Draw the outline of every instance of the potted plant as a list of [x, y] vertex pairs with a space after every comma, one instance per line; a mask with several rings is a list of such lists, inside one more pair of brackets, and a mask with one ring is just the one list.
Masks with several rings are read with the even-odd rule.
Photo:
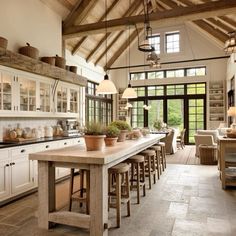
[[105, 134], [103, 125], [99, 124], [101, 123], [93, 122], [91, 122], [86, 125], [84, 139], [85, 137], [85, 142], [87, 150], [88, 151], [92, 151], [101, 150], [103, 147], [105, 135], [103, 134]]
[[153, 127], [157, 130], [161, 130], [163, 127], [163, 121], [159, 120], [156, 120], [153, 125]]
[[117, 141], [118, 137], [119, 133], [120, 135], [120, 131], [116, 126], [110, 125], [106, 128], [105, 132], [106, 136], [105, 138], [105, 142], [106, 146], [114, 146]]
[[115, 120], [117, 121], [113, 121], [113, 122], [109, 124], [116, 127], [120, 130], [120, 135], [119, 133], [118, 140], [116, 141], [121, 142], [125, 141], [127, 133], [132, 130], [131, 129], [131, 128], [129, 124], [125, 121], [119, 120]]

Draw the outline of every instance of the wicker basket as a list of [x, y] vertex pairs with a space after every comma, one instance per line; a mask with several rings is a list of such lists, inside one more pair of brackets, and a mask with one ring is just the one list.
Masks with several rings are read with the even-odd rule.
[[34, 59], [38, 59], [39, 55], [39, 50], [36, 48], [29, 45], [31, 44], [27, 43], [26, 42], [27, 46], [22, 47], [19, 49], [19, 53], [32, 58]]
[[0, 48], [6, 49], [7, 48], [8, 40], [2, 37], [0, 37]]
[[227, 133], [227, 137], [230, 138], [236, 138], [236, 133]]
[[77, 66], [70, 66], [70, 71], [74, 73], [77, 73]]
[[67, 64], [65, 69], [68, 71], [70, 71], [70, 66], [68, 65]]
[[199, 154], [200, 160], [200, 164], [207, 165], [216, 165], [217, 163], [217, 148], [213, 146], [199, 145], [199, 150], [200, 156]]
[[42, 61], [51, 65], [55, 66], [55, 58], [53, 57], [42, 57], [41, 60]]
[[55, 66], [65, 69], [66, 60], [64, 58], [60, 57], [57, 55], [56, 54], [55, 61]]

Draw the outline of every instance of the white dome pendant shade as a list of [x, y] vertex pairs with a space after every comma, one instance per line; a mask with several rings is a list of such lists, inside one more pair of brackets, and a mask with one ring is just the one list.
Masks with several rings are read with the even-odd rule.
[[104, 77], [104, 80], [101, 81], [98, 86], [96, 92], [97, 95], [102, 94], [100, 95], [111, 94], [116, 94], [117, 92], [117, 90], [114, 84], [111, 80], [109, 80], [107, 73]]
[[137, 93], [136, 92], [132, 87], [130, 83], [129, 82], [128, 86], [123, 93], [122, 98], [127, 98], [125, 99], [133, 98], [137, 98]]

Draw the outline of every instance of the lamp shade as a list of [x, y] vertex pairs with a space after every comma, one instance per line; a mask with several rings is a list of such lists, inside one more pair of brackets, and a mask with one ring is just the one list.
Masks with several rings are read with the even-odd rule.
[[100, 95], [99, 94], [105, 95], [103, 94], [116, 94], [117, 92], [117, 90], [113, 82], [108, 79], [108, 75], [107, 74], [104, 76], [104, 80], [101, 81], [97, 88], [96, 93], [96, 94]]
[[236, 107], [230, 107], [227, 112], [227, 115], [232, 117], [236, 117]]
[[123, 93], [122, 98], [127, 98], [125, 99], [133, 98], [137, 98], [137, 94], [135, 90], [131, 87], [131, 85], [130, 83]]
[[155, 50], [155, 49], [150, 43], [148, 39], [146, 38], [138, 47], [139, 50], [143, 52], [151, 52]]

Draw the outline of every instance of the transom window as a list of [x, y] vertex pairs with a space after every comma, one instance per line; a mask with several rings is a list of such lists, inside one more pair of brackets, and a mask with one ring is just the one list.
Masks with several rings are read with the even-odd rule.
[[206, 74], [206, 69], [205, 65], [200, 67], [186, 68], [182, 68], [167, 70], [150, 71], [146, 72], [134, 72], [130, 74], [130, 76], [131, 80], [135, 80], [154, 79], [175, 78], [186, 77], [205, 76]]
[[175, 53], [180, 51], [180, 36], [179, 32], [175, 32], [171, 33], [166, 33], [165, 37], [166, 41], [165, 39], [166, 45], [166, 52], [169, 53]]
[[149, 44], [150, 42], [153, 47], [154, 45], [155, 51], [158, 55], [159, 53], [160, 55], [160, 35], [151, 35], [153, 36], [149, 37]]

